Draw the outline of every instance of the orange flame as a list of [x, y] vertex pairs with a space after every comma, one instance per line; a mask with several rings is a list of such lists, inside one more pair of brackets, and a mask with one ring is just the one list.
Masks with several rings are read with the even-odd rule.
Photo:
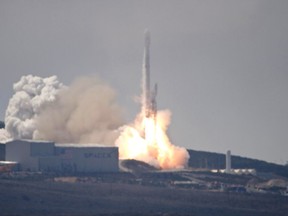
[[181, 147], [176, 146], [171, 143], [167, 135], [167, 130], [170, 120], [171, 113], [167, 110], [168, 111], [159, 111], [156, 119], [152, 118], [146, 118], [141, 114], [137, 116], [135, 121], [133, 125], [128, 126], [124, 126], [120, 135], [115, 144], [119, 147], [119, 155], [120, 159], [134, 159], [143, 161], [158, 168], [165, 169], [180, 169], [186, 167], [189, 159], [189, 155], [186, 149]]

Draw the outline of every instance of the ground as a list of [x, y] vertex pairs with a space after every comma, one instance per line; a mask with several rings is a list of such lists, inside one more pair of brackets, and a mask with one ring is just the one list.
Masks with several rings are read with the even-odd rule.
[[[250, 216], [271, 215], [275, 216], [279, 215], [283, 216], [288, 215], [288, 197], [270, 194], [261, 194], [226, 192], [177, 187], [167, 183], [157, 184], [147, 180], [145, 184], [143, 182], [143, 176], [139, 177], [128, 173], [83, 175], [51, 175], [19, 173], [12, 175], [2, 175], [0, 179], [0, 215], [129, 215], [191, 215], [204, 216], [208, 215], [235, 216], [241, 215]], [[161, 182], [160, 179], [164, 176], [166, 180], [168, 175], [172, 180], [176, 177], [171, 173], [161, 175], [156, 182]]]

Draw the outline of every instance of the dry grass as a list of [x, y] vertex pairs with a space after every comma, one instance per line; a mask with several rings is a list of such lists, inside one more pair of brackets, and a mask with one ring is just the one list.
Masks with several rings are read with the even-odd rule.
[[75, 182], [73, 183], [65, 182], [25, 180], [8, 180], [0, 179], [0, 215], [201, 215], [219, 215], [224, 216], [251, 215], [256, 216], [265, 215], [282, 216], [287, 215], [288, 209], [288, 198], [279, 196], [265, 195], [237, 194], [214, 192], [200, 191], [188, 189], [165, 188], [117, 183], [109, 183], [101, 182], [87, 183]]

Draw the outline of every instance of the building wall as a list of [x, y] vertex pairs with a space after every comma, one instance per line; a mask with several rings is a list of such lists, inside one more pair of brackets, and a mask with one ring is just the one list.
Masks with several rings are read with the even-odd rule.
[[48, 142], [43, 142], [27, 140], [13, 140], [6, 143], [6, 161], [15, 161], [19, 163], [20, 165], [20, 169], [26, 171], [24, 170], [38, 171], [39, 169], [39, 157], [42, 156], [53, 156], [54, 154], [54, 143]]
[[61, 164], [63, 171], [86, 172], [119, 172], [118, 157], [118, 147], [56, 147], [56, 154], [58, 154], [61, 159]]
[[54, 144], [53, 142], [40, 142], [30, 141], [31, 155], [31, 156], [35, 157], [36, 156], [50, 156], [55, 155], [55, 151]]
[[18, 162], [21, 170], [41, 171], [56, 171], [79, 172], [119, 172], [118, 157], [118, 148], [116, 147], [88, 146], [72, 144], [71, 145], [57, 146], [54, 143], [45, 141], [41, 142], [29, 140], [13, 140], [6, 143], [6, 154], [5, 159], [8, 161], [13, 161]]
[[59, 172], [62, 171], [61, 163], [61, 159], [57, 156], [47, 156], [43, 157], [40, 157], [38, 158], [39, 162], [39, 170], [42, 171], [55, 171]]
[[14, 161], [18, 162], [21, 170], [26, 170], [37, 171], [38, 169], [38, 162], [37, 158], [35, 158], [31, 157], [31, 153], [30, 142], [23, 140], [13, 140], [6, 143], [6, 161]]

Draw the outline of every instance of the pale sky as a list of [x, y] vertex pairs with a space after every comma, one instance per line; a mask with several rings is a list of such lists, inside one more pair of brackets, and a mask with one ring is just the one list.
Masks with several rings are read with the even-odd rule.
[[288, 159], [288, 67], [288, 1], [272, 0], [186, 0], [153, 0], [149, 1], [139, 0], [101, 0], [56, 0], [0, 0], [0, 119], [4, 120], [5, 112], [9, 99], [13, 93], [13, 83], [17, 82], [21, 76], [30, 74], [45, 77], [57, 74], [60, 81], [67, 85], [78, 76], [96, 74], [109, 83], [116, 90], [119, 103], [125, 108], [127, 122], [132, 121], [140, 106], [134, 102], [135, 96], [140, 95], [140, 87], [143, 47], [143, 32], [147, 27], [151, 33], [151, 82], [158, 82], [158, 106], [162, 109], [170, 109], [173, 113], [169, 134], [173, 144], [191, 149], [225, 153], [229, 148], [233, 154], [285, 164]]

